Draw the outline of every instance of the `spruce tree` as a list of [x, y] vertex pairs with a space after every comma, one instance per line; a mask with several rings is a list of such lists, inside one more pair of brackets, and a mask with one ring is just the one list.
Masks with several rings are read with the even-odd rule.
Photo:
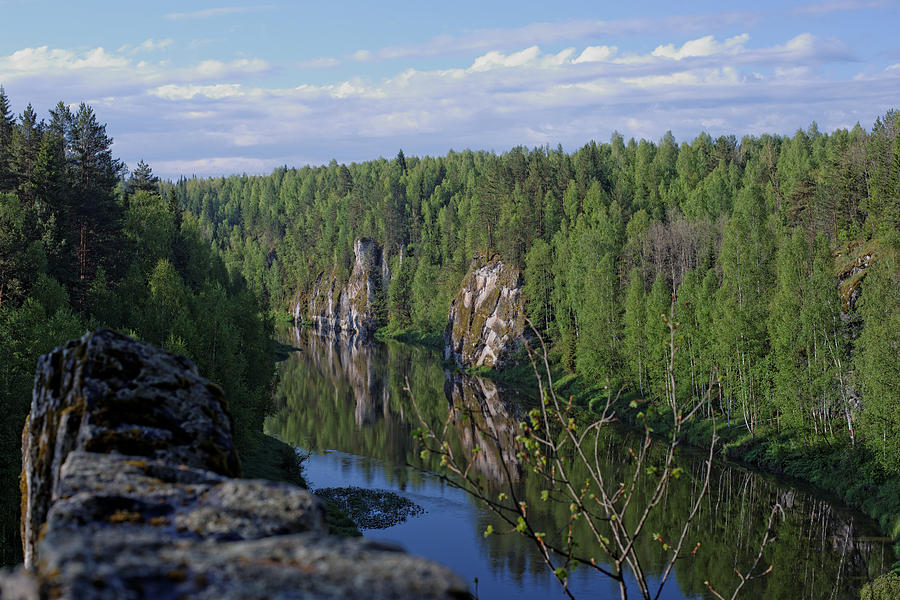
[[8, 98], [3, 87], [4, 86], [0, 86], [0, 192], [11, 191], [15, 189], [16, 185], [16, 181], [13, 170], [12, 161], [12, 144], [15, 121]]

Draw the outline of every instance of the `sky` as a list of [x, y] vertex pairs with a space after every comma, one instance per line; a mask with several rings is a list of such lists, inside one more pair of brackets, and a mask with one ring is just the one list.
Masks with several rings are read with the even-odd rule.
[[70, 105], [90, 103], [114, 140], [114, 152], [132, 169], [142, 158], [163, 178], [267, 173], [279, 166], [297, 167], [395, 156], [400, 148], [408, 155], [440, 155], [465, 149], [503, 151], [519, 145], [561, 147], [572, 152], [591, 140], [608, 141], [615, 130], [627, 138], [658, 140], [669, 130], [682, 142], [704, 131], [714, 135], [790, 134], [815, 122], [825, 132], [859, 123], [866, 128], [900, 102], [900, 0], [759, 1], [754, 2], [566, 1], [339, 2], [144, 2], [0, 0], [0, 80], [17, 114], [30, 102], [42, 117], [60, 100]]

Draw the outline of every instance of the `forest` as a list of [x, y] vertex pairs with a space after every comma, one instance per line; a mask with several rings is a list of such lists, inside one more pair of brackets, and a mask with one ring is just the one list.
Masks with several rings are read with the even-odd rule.
[[[562, 381], [600, 384], [664, 412], [667, 318], [677, 323], [674, 373], [679, 398], [698, 399], [712, 380], [721, 390], [704, 419], [717, 417], [725, 444], [739, 447], [739, 458], [820, 484], [875, 516], [896, 533], [900, 466], [900, 232], [900, 114], [890, 110], [871, 126], [823, 132], [814, 123], [790, 136], [771, 134], [741, 137], [701, 135], [679, 144], [670, 133], [656, 142], [613, 135], [608, 143], [590, 142], [571, 154], [558, 147], [514, 148], [502, 154], [468, 150], [439, 157], [406, 157], [402, 150], [394, 158], [296, 169], [278, 168], [271, 175], [181, 179], [173, 186], [178, 204], [194, 216], [203, 239], [211, 240], [231, 272], [239, 272], [275, 317], [286, 319], [291, 303], [304, 300], [321, 272], [346, 280], [353, 265], [352, 241], [367, 235], [389, 250], [392, 276], [386, 295], [382, 334], [390, 336], [412, 331], [434, 338], [446, 325], [448, 305], [475, 256], [495, 256], [523, 270], [527, 314], [547, 341]], [[593, 398], [583, 395], [578, 399], [589, 407]]]
[[529, 317], [553, 344], [555, 357], [568, 373], [637, 391], [642, 397], [662, 399], [665, 323], [674, 296], [674, 319], [679, 322], [676, 372], [682, 397], [697, 396], [713, 374], [724, 382], [719, 407], [722, 417], [756, 437], [775, 430], [809, 446], [824, 441], [868, 445], [886, 470], [900, 474], [900, 304], [897, 256], [900, 215], [900, 116], [892, 110], [871, 127], [822, 133], [814, 124], [792, 136], [712, 137], [705, 134], [679, 145], [670, 133], [657, 143], [613, 136], [609, 144], [590, 143], [573, 154], [547, 148], [515, 148], [502, 155], [467, 151], [436, 158], [397, 157], [358, 164], [277, 170], [269, 176], [179, 180], [174, 188], [179, 204], [195, 216], [203, 238], [213, 240], [229, 269], [242, 273], [264, 304], [277, 313], [308, 291], [321, 271], [348, 277], [354, 239], [369, 235], [385, 245], [393, 257], [386, 327], [438, 331], [445, 326], [448, 305], [475, 254], [493, 253], [523, 270]]
[[[791, 135], [697, 137], [680, 143], [669, 133], [656, 142], [613, 135], [608, 143], [590, 142], [578, 150], [517, 147], [501, 154], [468, 150], [437, 157], [404, 156], [350, 164], [275, 169], [270, 175], [160, 181], [143, 161], [130, 172], [112, 153], [112, 140], [90, 106], [59, 104], [42, 120], [29, 105], [17, 116], [0, 90], [0, 406], [0, 472], [3, 513], [16, 511], [20, 432], [29, 408], [35, 357], [95, 326], [114, 328], [188, 356], [226, 392], [237, 427], [239, 448], [249, 453], [269, 406], [274, 383], [273, 329], [323, 272], [349, 278], [354, 239], [371, 236], [388, 250], [393, 275], [385, 299], [384, 334], [440, 332], [446, 324], [448, 305], [475, 256], [495, 255], [523, 271], [527, 314], [551, 346], [551, 358], [564, 380], [601, 383], [664, 411], [667, 318], [678, 323], [675, 371], [679, 398], [697, 398], [712, 379], [722, 386], [712, 411], [725, 429], [771, 459], [824, 457], [813, 472], [791, 473], [817, 483], [837, 463], [859, 476], [844, 498], [860, 506], [879, 497], [872, 489], [897, 489], [900, 452], [900, 114], [890, 110], [871, 126], [823, 132], [814, 124]], [[3, 548], [14, 548], [15, 528], [3, 525]]]
[[30, 408], [37, 357], [95, 327], [109, 327], [190, 357], [203, 375], [217, 382], [226, 393], [236, 428], [236, 440], [243, 457], [254, 449], [270, 399], [275, 374], [271, 343], [272, 324], [264, 307], [239, 273], [229, 272], [221, 255], [204, 239], [198, 220], [178, 207], [171, 195], [164, 197], [150, 167], [141, 162], [130, 174], [111, 151], [112, 139], [92, 109], [83, 103], [74, 111], [61, 102], [42, 120], [29, 104], [19, 116], [11, 114], [9, 99], [0, 87], [0, 408], [0, 565], [21, 560], [18, 533], [20, 450], [22, 428]]

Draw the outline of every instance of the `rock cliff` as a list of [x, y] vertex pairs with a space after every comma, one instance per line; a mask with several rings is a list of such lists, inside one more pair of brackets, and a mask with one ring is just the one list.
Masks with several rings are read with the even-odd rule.
[[445, 360], [453, 359], [460, 367], [482, 366], [501, 369], [523, 345], [525, 328], [524, 303], [521, 287], [521, 271], [498, 260], [491, 260], [479, 267], [473, 267], [463, 280], [460, 291], [451, 303], [447, 325], [444, 332]]
[[28, 569], [0, 576], [0, 597], [7, 598], [459, 598], [470, 597], [462, 580], [445, 568], [379, 542], [328, 537], [321, 502], [307, 491], [288, 484], [233, 478], [240, 470], [232, 442], [230, 417], [220, 389], [200, 377], [187, 359], [102, 329], [40, 358], [29, 420], [23, 434], [23, 538]]
[[361, 238], [354, 243], [354, 265], [347, 285], [340, 287], [335, 275], [320, 274], [310, 294], [305, 308], [300, 300], [295, 305], [294, 312], [295, 322], [300, 323], [305, 315], [319, 335], [358, 337], [364, 340], [370, 340], [378, 326], [378, 307], [385, 297], [390, 275], [386, 253], [373, 239]]

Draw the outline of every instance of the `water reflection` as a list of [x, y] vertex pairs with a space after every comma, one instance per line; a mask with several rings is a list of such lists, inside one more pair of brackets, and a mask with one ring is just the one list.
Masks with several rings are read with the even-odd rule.
[[[307, 475], [315, 487], [355, 485], [398, 490], [426, 508], [427, 514], [392, 528], [365, 534], [400, 542], [411, 551], [439, 560], [469, 578], [479, 577], [479, 592], [482, 598], [513, 596], [524, 598], [562, 597], [558, 586], [529, 542], [516, 534], [481, 536], [488, 524], [501, 531], [497, 518], [466, 495], [430, 474], [439, 470], [435, 456], [421, 457], [412, 433], [419, 424], [415, 407], [403, 388], [407, 378], [423, 418], [436, 430], [448, 423], [455, 450], [471, 453], [476, 446], [483, 448], [472, 468], [497, 492], [511, 484], [516, 496], [526, 499], [537, 527], [553, 535], [563, 530], [569, 516], [568, 503], [541, 502], [541, 480], [523, 473], [517, 462], [515, 437], [524, 411], [522, 398], [500, 391], [492, 382], [444, 369], [439, 355], [422, 348], [393, 344], [364, 345], [348, 340], [336, 342], [297, 332], [295, 342], [302, 349], [282, 365], [276, 412], [267, 422], [269, 432], [312, 453]], [[893, 559], [889, 545], [881, 540], [868, 522], [825, 501], [740, 468], [717, 466], [686, 547], [702, 544], [696, 556], [676, 563], [675, 581], [667, 584], [662, 598], [711, 598], [703, 581], [710, 580], [718, 590], [730, 590], [737, 583], [734, 568], [745, 569], [753, 561], [766, 528], [770, 507], [780, 501], [787, 516], [778, 526], [776, 539], [766, 549], [763, 562], [775, 565], [771, 574], [748, 585], [741, 597], [855, 599], [863, 582], [883, 572]], [[702, 460], [687, 453], [679, 457], [686, 474], [669, 489], [646, 529], [671, 540], [702, 485]], [[621, 481], [630, 473], [626, 450], [638, 442], [631, 435], [608, 430], [599, 449], [604, 470], [611, 480]], [[574, 572], [571, 587], [594, 597], [617, 597], [617, 590], [608, 582], [584, 569]], [[659, 544], [647, 538], [637, 549], [651, 581], [660, 576], [667, 556]], [[595, 552], [595, 544], [585, 530], [575, 532], [581, 550]], [[492, 449], [478, 434], [479, 428], [495, 433], [501, 448]], [[447, 419], [453, 406], [472, 416]], [[651, 490], [640, 489], [633, 505], [640, 506]]]

